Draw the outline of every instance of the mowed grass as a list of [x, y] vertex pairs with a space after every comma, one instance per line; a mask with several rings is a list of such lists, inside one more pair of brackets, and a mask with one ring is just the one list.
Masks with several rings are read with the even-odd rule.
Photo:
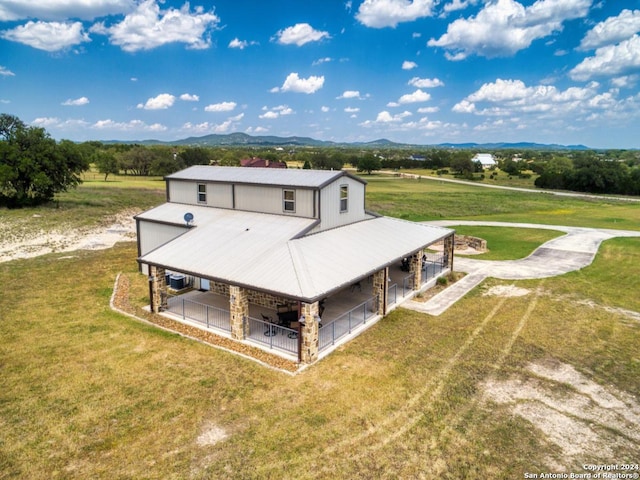
[[[592, 454], [568, 458], [537, 429], [502, 406], [483, 400], [481, 385], [487, 379], [529, 375], [525, 368], [529, 362], [552, 358], [569, 364], [600, 384], [640, 396], [640, 324], [617, 309], [639, 311], [637, 266], [640, 260], [640, 238], [605, 241], [591, 267], [559, 277], [513, 283], [532, 292], [525, 296], [509, 298], [483, 295], [489, 287], [506, 283], [490, 279], [438, 318], [400, 308], [358, 337], [294, 378], [229, 353], [166, 332], [109, 310], [109, 299], [117, 272], [124, 272], [132, 282], [131, 301], [140, 307], [148, 302], [147, 278], [137, 273], [135, 243], [123, 243], [110, 250], [57, 254], [0, 264], [0, 479], [45, 478], [83, 479], [88, 478], [289, 478], [293, 479], [378, 478], [523, 478], [524, 472], [549, 471], [550, 462], [562, 470], [582, 472], [582, 463], [633, 462], [640, 458], [639, 448], [614, 445], [614, 457]], [[633, 224], [637, 207], [614, 204], [620, 223]], [[441, 193], [408, 189], [402, 182], [397, 189], [438, 204]], [[223, 441], [207, 445], [211, 432], [227, 434]], [[152, 204], [158, 193], [152, 192], [145, 201]], [[404, 194], [395, 198], [401, 209]], [[484, 215], [492, 218], [490, 202]], [[506, 229], [504, 236], [520, 237]]]
[[366, 204], [368, 209], [387, 215], [415, 221], [450, 219], [485, 220], [515, 222], [636, 230], [640, 229], [640, 202], [635, 202], [556, 196], [546, 193], [530, 193], [493, 189], [448, 183], [435, 180], [399, 178], [380, 175], [366, 175], [362, 177], [368, 182]]

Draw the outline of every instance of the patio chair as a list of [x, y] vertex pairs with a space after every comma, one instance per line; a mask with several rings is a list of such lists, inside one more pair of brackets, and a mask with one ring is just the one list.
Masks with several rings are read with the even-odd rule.
[[262, 320], [267, 323], [265, 323], [265, 328], [264, 335], [268, 336], [272, 336], [277, 334], [276, 333], [277, 328], [273, 322], [273, 321], [272, 317], [261, 313]]

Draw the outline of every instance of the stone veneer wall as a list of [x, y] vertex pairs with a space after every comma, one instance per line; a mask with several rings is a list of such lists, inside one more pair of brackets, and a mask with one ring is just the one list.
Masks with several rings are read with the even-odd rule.
[[[288, 299], [261, 292], [250, 290], [246, 290], [246, 293], [249, 303], [265, 307], [276, 311], [278, 305], [281, 305], [291, 303]], [[230, 297], [230, 293], [229, 285], [227, 284], [212, 281], [210, 284], [210, 290], [211, 292]]]
[[164, 268], [154, 266], [150, 266], [149, 274], [153, 278], [152, 283], [152, 296], [153, 312], [158, 313], [161, 311], [166, 310], [167, 306], [167, 289], [165, 272]]
[[410, 258], [410, 272], [413, 276], [413, 290], [419, 290], [421, 285], [421, 261], [422, 251], [413, 254]]
[[318, 306], [318, 301], [312, 304], [302, 303], [302, 314], [305, 318], [305, 323], [302, 329], [302, 338], [300, 355], [302, 363], [309, 364], [313, 363], [318, 360], [319, 344], [319, 326], [316, 317], [319, 311]]
[[230, 311], [231, 335], [233, 339], [241, 340], [245, 339], [249, 334], [249, 322], [244, 322], [244, 317], [247, 317], [249, 313], [248, 302], [248, 297], [246, 289], [235, 286], [229, 286], [230, 300]]
[[377, 297], [377, 310], [378, 314], [382, 315], [386, 315], [386, 294], [388, 282], [387, 283], [388, 275], [388, 268], [385, 268], [374, 273], [373, 278], [373, 295]]

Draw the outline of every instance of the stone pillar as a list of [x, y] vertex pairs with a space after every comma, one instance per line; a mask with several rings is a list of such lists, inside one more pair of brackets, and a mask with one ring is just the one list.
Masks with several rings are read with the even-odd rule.
[[315, 319], [319, 312], [318, 305], [318, 301], [312, 304], [302, 303], [302, 309], [301, 313], [304, 317], [304, 324], [301, 330], [301, 338], [300, 349], [301, 347], [300, 358], [302, 363], [309, 364], [313, 363], [318, 360], [319, 346], [319, 322]]
[[373, 295], [378, 297], [377, 306], [377, 311], [379, 315], [386, 315], [388, 287], [388, 267], [374, 273], [373, 278]]
[[421, 278], [422, 256], [422, 251], [413, 254], [410, 258], [410, 272], [413, 276], [413, 290], [419, 290], [421, 285]]
[[455, 241], [455, 234], [451, 234], [451, 235], [445, 238], [443, 244], [443, 268], [450, 268], [451, 271], [453, 271], [453, 264]]
[[231, 334], [232, 338], [239, 340], [245, 339], [249, 334], [249, 323], [244, 321], [244, 318], [249, 316], [249, 307], [247, 291], [243, 288], [231, 285], [229, 288], [230, 310]]
[[153, 266], [149, 266], [149, 275], [151, 282], [151, 304], [153, 313], [158, 313], [167, 309], [167, 296], [166, 273], [164, 268]]

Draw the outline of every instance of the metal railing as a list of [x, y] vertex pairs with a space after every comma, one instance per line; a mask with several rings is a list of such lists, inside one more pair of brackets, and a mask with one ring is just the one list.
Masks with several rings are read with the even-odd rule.
[[250, 317], [244, 317], [245, 327], [245, 331], [249, 331], [246, 337], [247, 341], [267, 346], [271, 349], [281, 350], [285, 352], [298, 354], [298, 330], [278, 325], [270, 322], [257, 319]]
[[437, 277], [444, 268], [443, 265], [443, 257], [441, 254], [438, 259], [424, 261], [421, 276], [421, 282], [424, 283], [428, 282], [431, 279]]
[[414, 283], [414, 275], [412, 274], [403, 278], [403, 285], [402, 296], [405, 297], [409, 292], [413, 291], [414, 287], [413, 285]]
[[387, 306], [392, 305], [394, 305], [397, 301], [397, 284], [393, 284], [388, 288], [387, 293]]
[[354, 328], [366, 323], [366, 321], [378, 314], [377, 307], [378, 297], [375, 296], [350, 310], [331, 322], [322, 326], [319, 331], [319, 352], [336, 343], [341, 338], [351, 333]]
[[229, 332], [231, 331], [230, 316], [230, 312], [226, 310], [209, 305], [201, 303], [179, 296], [169, 296], [167, 299], [167, 311], [182, 316], [183, 319], [188, 319], [199, 323], [208, 328], [213, 328]]

